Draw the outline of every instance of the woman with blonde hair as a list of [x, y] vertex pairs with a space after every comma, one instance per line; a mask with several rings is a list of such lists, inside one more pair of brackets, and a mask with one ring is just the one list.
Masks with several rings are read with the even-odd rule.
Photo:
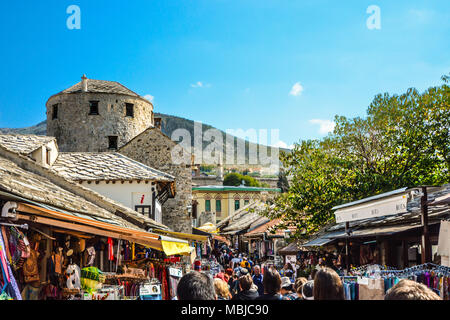
[[231, 299], [231, 295], [229, 290], [228, 285], [226, 282], [219, 278], [215, 278], [214, 281], [214, 286], [217, 297], [217, 300], [229, 300]]

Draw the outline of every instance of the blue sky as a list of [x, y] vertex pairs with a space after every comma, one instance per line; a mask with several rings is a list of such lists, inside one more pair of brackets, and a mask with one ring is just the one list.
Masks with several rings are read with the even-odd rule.
[[[212, 125], [220, 129], [280, 129], [280, 140], [287, 146], [301, 139], [324, 137], [335, 114], [351, 117], [363, 115], [376, 93], [401, 93], [411, 86], [422, 90], [441, 83], [440, 77], [450, 71], [450, 1], [391, 1], [323, 1], [209, 0], [113, 1], [51, 0], [47, 1], [2, 1], [0, 8], [0, 31], [2, 47], [0, 51], [0, 127], [20, 127], [33, 125], [45, 119], [45, 103], [48, 97], [78, 82], [83, 73], [93, 79], [118, 81], [137, 93], [154, 97], [155, 111], [184, 117]], [[66, 26], [68, 5], [78, 5], [81, 10], [81, 30], [69, 30]], [[377, 5], [381, 11], [381, 29], [368, 30], [366, 22], [370, 15], [366, 11], [369, 5]]]

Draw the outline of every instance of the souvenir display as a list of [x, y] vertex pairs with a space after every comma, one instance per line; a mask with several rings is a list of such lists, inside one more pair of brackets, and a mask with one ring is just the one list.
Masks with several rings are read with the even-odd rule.
[[38, 232], [22, 230], [15, 226], [1, 226], [0, 259], [2, 271], [0, 282], [3, 290], [0, 294], [0, 300], [133, 300], [137, 299], [146, 300], [168, 300], [176, 298], [176, 288], [180, 279], [185, 272], [190, 269], [190, 257], [182, 258], [175, 256], [168, 257], [161, 251], [154, 250], [128, 241], [107, 238], [82, 236], [78, 237], [73, 233], [65, 235], [62, 231], [54, 232], [54, 237], [44, 238]]

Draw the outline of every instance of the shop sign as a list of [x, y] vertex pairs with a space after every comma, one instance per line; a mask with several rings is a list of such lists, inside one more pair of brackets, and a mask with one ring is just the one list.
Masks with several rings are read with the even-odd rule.
[[371, 218], [385, 216], [394, 215], [406, 212], [407, 206], [407, 195], [403, 194], [398, 196], [392, 197], [378, 201], [371, 202], [340, 209], [335, 212], [336, 223], [340, 223], [345, 222], [354, 221]]
[[181, 278], [182, 276], [182, 270], [177, 268], [169, 268], [169, 272], [170, 276], [178, 277]]
[[159, 295], [161, 292], [160, 286], [158, 285], [148, 284], [144, 284], [140, 286], [140, 296], [157, 295]]
[[286, 255], [286, 263], [290, 263], [291, 265], [295, 266], [296, 262], [296, 256], [294, 255]]

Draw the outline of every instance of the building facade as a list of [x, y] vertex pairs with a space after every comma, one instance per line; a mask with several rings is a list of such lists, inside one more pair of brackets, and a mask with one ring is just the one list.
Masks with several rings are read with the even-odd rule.
[[88, 79], [83, 75], [82, 81], [71, 87], [50, 97], [46, 103], [47, 115], [47, 135], [56, 137], [61, 152], [94, 152], [116, 150], [153, 124], [153, 106], [150, 102], [117, 82]]
[[52, 168], [59, 174], [70, 180], [75, 181], [87, 188], [97, 192], [130, 208], [141, 214], [150, 218], [162, 224], [162, 214], [161, 207], [169, 197], [173, 197], [175, 192], [174, 183], [174, 177], [166, 173], [154, 169], [131, 159], [117, 152], [79, 152], [75, 153], [60, 153]]
[[273, 188], [264, 188], [240, 186], [239, 187], [229, 186], [200, 186], [192, 188], [193, 200], [193, 217], [199, 219], [204, 214], [215, 213], [216, 220], [215, 223], [219, 223], [224, 219], [230, 216], [242, 208], [250, 204], [266, 202], [269, 198], [273, 197], [279, 193], [281, 189]]
[[[122, 154], [153, 168], [163, 171], [175, 177], [175, 197], [166, 201], [162, 208], [163, 223], [171, 227], [175, 232], [192, 233], [191, 211], [192, 199], [192, 163], [177, 163], [172, 157], [172, 150], [178, 145], [162, 132], [158, 126], [149, 128], [123, 146], [119, 151]], [[189, 152], [188, 159], [192, 158]]]
[[[190, 164], [174, 165], [171, 156], [171, 150], [176, 144], [155, 126], [155, 122], [152, 103], [117, 82], [88, 79], [84, 75], [81, 81], [73, 86], [49, 98], [46, 104], [47, 112], [47, 135], [56, 137], [60, 151], [65, 152], [114, 152], [118, 151], [129, 158], [161, 171], [165, 172], [174, 177], [173, 190], [175, 198], [166, 197], [161, 203], [162, 219], [166, 225], [175, 231], [188, 233], [192, 232], [190, 209], [192, 202], [192, 173]], [[82, 183], [89, 188], [99, 192], [105, 193], [123, 203], [127, 203], [132, 209], [136, 209], [136, 202], [141, 200], [144, 194], [143, 206], [154, 200], [152, 188], [143, 190], [141, 185], [136, 187], [131, 196], [128, 196], [130, 184], [123, 194], [113, 182], [90, 182], [85, 179]], [[163, 194], [167, 195], [167, 190]]]

